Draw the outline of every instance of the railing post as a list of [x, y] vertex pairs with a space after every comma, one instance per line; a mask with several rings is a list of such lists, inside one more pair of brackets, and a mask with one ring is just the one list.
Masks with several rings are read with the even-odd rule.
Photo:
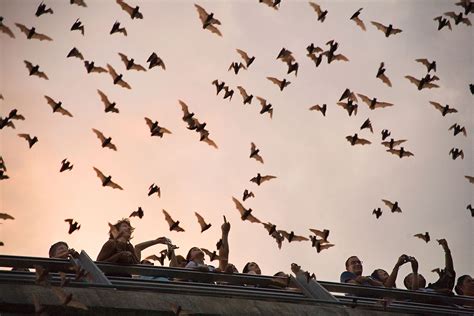
[[291, 276], [291, 282], [297, 285], [303, 292], [308, 297], [322, 300], [333, 301], [337, 302], [339, 300], [329, 292], [316, 281], [311, 279], [307, 280], [306, 276], [302, 273], [298, 273], [295, 277]]
[[84, 250], [82, 250], [78, 258], [71, 257], [71, 261], [77, 266], [83, 269], [88, 272], [88, 275], [92, 282], [97, 284], [112, 285], [112, 284], [101, 270], [97, 266]]

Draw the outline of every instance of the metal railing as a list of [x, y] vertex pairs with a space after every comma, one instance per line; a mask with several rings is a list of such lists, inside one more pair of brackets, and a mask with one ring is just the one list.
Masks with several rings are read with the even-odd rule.
[[[300, 274], [289, 278], [235, 273], [231, 274], [215, 272], [201, 272], [193, 270], [166, 267], [142, 265], [119, 265], [92, 261], [83, 250], [79, 257], [68, 260], [18, 256], [0, 255], [0, 267], [9, 268], [33, 268], [38, 265], [51, 272], [49, 281], [53, 284], [60, 284], [60, 277], [56, 272], [62, 272], [71, 273], [71, 268], [75, 266], [87, 270], [89, 281], [71, 281], [67, 286], [74, 287], [99, 287], [133, 291], [138, 290], [211, 296], [228, 296], [260, 300], [273, 300], [284, 302], [311, 304], [330, 304], [378, 310], [416, 313], [474, 315], [474, 298], [462, 296], [449, 296], [433, 293], [395, 289], [380, 288], [311, 280], [307, 281], [304, 275]], [[35, 284], [35, 274], [30, 272], [15, 272], [8, 270], [0, 270], [0, 283]], [[118, 273], [139, 276], [134, 278], [111, 276]]]

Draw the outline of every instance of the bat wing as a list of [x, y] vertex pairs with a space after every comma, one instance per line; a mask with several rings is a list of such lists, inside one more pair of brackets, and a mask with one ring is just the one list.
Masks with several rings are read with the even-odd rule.
[[73, 117], [73, 115], [67, 110], [62, 107], [60, 107], [56, 110], [60, 113], [66, 116]]
[[321, 15], [322, 12], [320, 7], [319, 5], [315, 3], [310, 1], [309, 4], [315, 11], [318, 15], [318, 16]]
[[[254, 155], [253, 158], [255, 158], [255, 159], [263, 164], [264, 162], [262, 157], [258, 154]], [[262, 180], [263, 182], [263, 179]]]
[[108, 71], [105, 68], [97, 66], [94, 66], [91, 71], [92, 72], [103, 73]]
[[122, 61], [125, 65], [126, 67], [129, 61], [128, 57], [124, 54], [122, 53], [118, 53]]
[[265, 106], [267, 101], [265, 101], [267, 100], [261, 97], [258, 96], [256, 97], [258, 101], [259, 101], [263, 108], [264, 105]]
[[328, 249], [335, 246], [335, 244], [320, 244], [320, 248], [321, 250], [326, 249]]
[[395, 29], [395, 28], [391, 30], [390, 34], [397, 34], [402, 32], [402, 30], [400, 29]]
[[33, 67], [32, 63], [26, 60], [24, 60], [24, 62], [28, 70], [31, 71]]
[[379, 30], [383, 31], [385, 33], [387, 31], [387, 27], [380, 23], [373, 21], [371, 21], [371, 25], [372, 24]]
[[430, 101], [428, 102], [433, 105], [436, 109], [442, 112], [443, 112], [444, 107], [439, 103], [438, 102]]
[[425, 235], [420, 233], [416, 234], [413, 236], [421, 239], [425, 241], [426, 241]]
[[145, 120], [147, 125], [150, 129], [150, 130], [152, 129], [154, 124], [152, 120], [146, 117], [144, 118]]
[[27, 140], [27, 141], [31, 140], [31, 138], [29, 134], [18, 134], [18, 136]]
[[163, 133], [171, 134], [173, 133], [169, 130], [163, 127], [160, 127], [160, 132]]
[[248, 95], [245, 89], [241, 86], [237, 86], [237, 88], [244, 99], [245, 100], [248, 96]]
[[132, 15], [133, 11], [133, 8], [122, 0], [116, 0], [117, 4], [119, 4], [121, 8], [129, 14]]
[[305, 241], [309, 240], [309, 239], [303, 236], [294, 235], [293, 239], [291, 240], [294, 241]]
[[277, 178], [276, 176], [268, 175], [261, 177], [261, 183], [266, 182], [264, 181], [268, 181], [272, 179]]
[[36, 75], [41, 78], [48, 80], [49, 80], [49, 79], [45, 73], [40, 71], [39, 71], [34, 75]]
[[406, 157], [405, 156], [407, 157], [414, 156], [414, 154], [408, 151], [404, 151], [402, 155], [402, 157]]
[[50, 106], [54, 108], [56, 106], [56, 102], [50, 97], [45, 95], [45, 97], [47, 101], [47, 102]]
[[15, 218], [10, 215], [6, 213], [0, 213], [0, 219], [4, 219], [4, 220], [8, 219], [12, 219], [12, 220]]
[[389, 78], [384, 74], [380, 75], [379, 77], [382, 81], [383, 82], [389, 86], [390, 87], [392, 87], [391, 80], [390, 82]]
[[372, 143], [368, 140], [362, 138], [358, 138], [355, 143], [355, 144], [359, 144], [363, 145], [367, 144], [371, 144]]
[[113, 143], [108, 143], [105, 147], [109, 148], [115, 151], [117, 151], [117, 149], [116, 145], [112, 144]]
[[101, 180], [102, 181], [104, 181], [106, 177], [100, 170], [95, 167], [92, 168], [95, 170], [95, 171], [97, 175]]
[[394, 204], [391, 202], [387, 200], [383, 199], [381, 200], [383, 201], [385, 205], [390, 206], [388, 207], [392, 208]]
[[98, 89], [97, 91], [99, 94], [101, 98], [101, 100], [106, 106], [107, 107], [111, 104], [108, 98], [102, 91]]
[[115, 78], [118, 77], [118, 75], [116, 71], [114, 69], [110, 64], [107, 64], [107, 68], [110, 74], [115, 81]]
[[430, 88], [428, 89], [434, 88], [438, 88], [439, 86], [439, 85], [432, 83], [425, 83], [423, 87], [424, 88]]
[[46, 35], [45, 34], [35, 33], [32, 37], [33, 39], [37, 39], [41, 41], [45, 40], [48, 41], [52, 41], [53, 39]]
[[364, 22], [358, 17], [356, 17], [353, 19], [360, 28], [364, 31], [366, 31], [366, 28]]
[[[386, 150], [386, 151], [391, 153], [397, 156], [401, 155], [400, 154], [400, 150], [394, 149], [390, 149]], [[389, 145], [386, 146], [389, 147]]]
[[469, 176], [465, 175], [465, 177], [470, 183], [474, 183], [474, 176]]
[[376, 102], [375, 106], [373, 107], [376, 108], [383, 108], [391, 106], [393, 106], [393, 104], [392, 103], [384, 102]]
[[31, 29], [29, 29], [24, 25], [19, 23], [15, 23], [15, 24], [20, 30], [22, 32], [26, 35], [28, 35], [30, 30]]
[[195, 213], [195, 214], [201, 227], [201, 229], [204, 229], [205, 228], [207, 224], [202, 216], [196, 212]]
[[453, 108], [451, 108], [447, 110], [447, 113], [457, 113], [458, 112], [457, 109]]
[[143, 66], [138, 64], [135, 64], [130, 68], [138, 71], [146, 71], [146, 70]]
[[273, 83], [279, 86], [280, 86], [281, 82], [281, 81], [273, 77], [267, 77], [267, 79], [271, 81]]
[[456, 13], [454, 12], [446, 12], [443, 14], [454, 19], [458, 18], [457, 17]]
[[15, 36], [11, 30], [10, 28], [5, 25], [0, 25], [0, 31], [2, 31], [2, 32], [7, 34], [8, 35], [12, 38], [15, 38]]
[[163, 209], [163, 211], [162, 209], [164, 216], [165, 214], [165, 219], [169, 225], [171, 227], [175, 222], [171, 217], [167, 211]]
[[122, 87], [129, 89], [131, 89], [131, 86], [126, 82], [122, 79], [123, 80], [120, 80], [116, 83]]
[[363, 102], [367, 103], [369, 106], [371, 103], [371, 99], [368, 97], [362, 94], [358, 94], [360, 93], [356, 94], [361, 98]]
[[104, 142], [106, 138], [105, 137], [103, 133], [98, 130], [93, 128], [92, 130], [97, 136], [101, 141], [102, 142]]
[[106, 186], [109, 186], [113, 188], [113, 189], [117, 189], [122, 190], [124, 189], [119, 185], [113, 182], [114, 181], [109, 181]]
[[404, 77], [407, 78], [409, 81], [418, 86], [420, 82], [421, 81], [417, 79], [412, 76], [408, 75]]
[[204, 24], [209, 14], [207, 13], [205, 9], [200, 6], [196, 4], [194, 4], [198, 12], [199, 17], [203, 24]]
[[407, 141], [408, 140], [398, 140], [393, 142], [393, 146], [397, 146]]
[[349, 59], [345, 56], [341, 54], [337, 54], [336, 56], [335, 54], [333, 59], [336, 60], [349, 61]]
[[456, 123], [452, 125], [448, 130], [451, 130], [455, 128], [456, 127]]
[[239, 49], [236, 49], [237, 53], [241, 56], [242, 60], [243, 58], [245, 62], [246, 60], [246, 64], [248, 62], [250, 58], [249, 58], [248, 54], [244, 51]]
[[247, 220], [253, 223], [261, 223], [261, 221], [251, 214], [248, 216], [247, 216], [246, 220]]
[[207, 136], [206, 136], [201, 140], [203, 141], [209, 145], [217, 149], [218, 149], [218, 147], [216, 143], [211, 139]]
[[414, 60], [421, 63], [427, 67], [430, 65], [429, 61], [425, 58], [422, 58]]
[[219, 29], [216, 29], [218, 28], [212, 25], [209, 25], [205, 28], [207, 29], [213, 33], [217, 34], [217, 35], [222, 37], [222, 34]]
[[238, 211], [240, 212], [241, 216], [245, 213], [246, 209], [244, 207], [236, 198], [232, 197], [232, 201], [233, 200]]

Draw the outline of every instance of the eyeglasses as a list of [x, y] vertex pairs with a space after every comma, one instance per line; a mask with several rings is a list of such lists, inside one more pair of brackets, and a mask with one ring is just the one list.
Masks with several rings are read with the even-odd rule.
[[360, 264], [362, 265], [363, 261], [353, 261], [349, 263], [351, 264], [349, 265], [353, 265]]

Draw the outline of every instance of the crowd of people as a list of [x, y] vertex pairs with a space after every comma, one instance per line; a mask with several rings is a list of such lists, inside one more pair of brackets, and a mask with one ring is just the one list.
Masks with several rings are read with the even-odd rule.
[[[114, 225], [110, 225], [109, 239], [103, 245], [97, 257], [97, 261], [119, 264], [141, 264], [154, 265], [149, 259], [141, 259], [142, 250], [157, 244], [163, 244], [167, 246], [166, 255], [169, 259], [169, 267], [190, 269], [207, 272], [239, 273], [238, 269], [228, 261], [229, 253], [229, 246], [228, 239], [230, 228], [230, 222], [224, 222], [221, 227], [222, 237], [219, 243], [218, 253], [214, 254], [220, 264], [216, 267], [205, 263], [205, 253], [200, 247], [192, 247], [185, 257], [175, 254], [176, 247], [166, 236], [140, 243], [134, 246], [130, 242], [134, 229], [128, 219], [121, 219]], [[426, 284], [426, 280], [418, 271], [418, 263], [415, 257], [409, 256], [404, 254], [399, 257], [390, 274], [385, 269], [376, 269], [369, 276], [363, 275], [363, 268], [362, 261], [356, 256], [349, 257], [345, 263], [346, 270], [340, 274], [340, 282], [357, 285], [391, 288], [397, 288], [396, 282], [399, 270], [402, 265], [410, 263], [412, 270], [402, 281], [406, 289], [416, 291], [421, 291], [429, 293], [440, 293], [453, 296], [453, 288], [458, 295], [474, 297], [474, 279], [469, 275], [463, 275], [457, 278], [450, 250], [446, 239], [441, 239], [437, 241], [442, 247], [445, 254], [445, 268], [435, 270], [439, 275], [437, 282]], [[69, 248], [66, 242], [61, 241], [52, 245], [49, 251], [49, 258], [55, 258], [66, 259], [74, 250]], [[262, 271], [256, 262], [248, 262], [243, 268], [242, 273], [260, 275]], [[277, 272], [274, 276], [289, 276], [283, 272]], [[131, 276], [126, 274], [112, 274], [116, 276]]]

